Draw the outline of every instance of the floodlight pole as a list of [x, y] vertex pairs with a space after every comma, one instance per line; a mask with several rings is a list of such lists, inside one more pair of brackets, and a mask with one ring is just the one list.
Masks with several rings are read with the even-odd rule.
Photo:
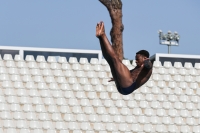
[[169, 41], [170, 44], [168, 46], [168, 54], [170, 54], [171, 48], [171, 42]]

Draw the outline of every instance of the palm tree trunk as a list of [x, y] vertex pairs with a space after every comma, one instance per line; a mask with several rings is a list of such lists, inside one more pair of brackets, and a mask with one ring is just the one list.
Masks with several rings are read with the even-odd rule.
[[110, 33], [112, 46], [113, 48], [120, 60], [123, 60], [124, 56], [123, 55], [123, 44], [122, 33], [124, 29], [124, 27], [122, 23], [122, 4], [121, 0], [99, 0], [108, 10], [111, 18], [112, 26]]

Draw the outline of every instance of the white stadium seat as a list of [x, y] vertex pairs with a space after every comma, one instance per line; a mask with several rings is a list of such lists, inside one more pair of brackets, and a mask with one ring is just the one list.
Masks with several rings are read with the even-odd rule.
[[195, 63], [194, 68], [198, 70], [200, 69], [200, 63]]
[[99, 60], [96, 58], [91, 58], [90, 60], [90, 64], [95, 65], [95, 64], [99, 64]]
[[6, 66], [4, 64], [4, 61], [0, 60], [0, 66], [2, 67]]
[[107, 61], [105, 59], [101, 59], [101, 64], [104, 65], [108, 65]]
[[180, 131], [183, 133], [187, 133], [193, 131], [191, 129], [193, 128], [191, 128], [187, 125], [183, 125], [180, 127]]
[[[125, 122], [124, 117], [124, 116], [119, 115], [115, 115], [114, 117], [113, 115], [113, 120], [114, 122], [119, 123]], [[132, 120], [127, 120], [130, 121]]]
[[179, 82], [179, 87], [185, 90], [185, 89], [189, 88], [188, 84], [185, 82]]
[[181, 62], [174, 62], [174, 67], [178, 69], [182, 68], [183, 67]]
[[63, 104], [62, 106], [60, 103], [61, 107], [59, 109], [61, 113], [65, 114], [66, 113], [71, 113], [71, 111], [69, 107], [69, 106]]
[[192, 68], [193, 69], [189, 69], [188, 71], [190, 75], [194, 76], [198, 75], [198, 71], [196, 69]]
[[156, 124], [155, 130], [159, 133], [167, 133], [168, 132], [167, 129], [166, 125], [158, 124], [157, 126]]
[[39, 55], [36, 57], [36, 61], [39, 62], [46, 62], [45, 57], [41, 55]]
[[15, 55], [14, 60], [17, 61], [23, 61], [25, 60], [21, 57], [23, 56], [17, 55]]
[[169, 74], [174, 75], [178, 74], [178, 69], [177, 69], [173, 67], [171, 68], [169, 68], [168, 72]]
[[189, 69], [193, 68], [192, 63], [188, 62], [185, 62], [184, 64], [184, 68]]
[[6, 63], [6, 67], [16, 67], [15, 62], [13, 61], [7, 61]]
[[58, 63], [67, 63], [67, 61], [66, 57], [63, 57], [59, 56], [58, 61]]
[[22, 61], [20, 61], [16, 63], [16, 66], [19, 68], [27, 68], [27, 66], [26, 62]]
[[37, 63], [35, 62], [28, 62], [27, 66], [30, 68], [35, 69], [39, 68], [38, 67]]
[[47, 61], [47, 62], [52, 63], [56, 63], [57, 62], [55, 56], [48, 56]]
[[163, 66], [166, 68], [171, 68], [172, 67], [172, 63], [168, 61], [165, 61]]
[[132, 124], [131, 127], [131, 131], [135, 132], [139, 132], [143, 131], [143, 127], [139, 124]]
[[122, 63], [127, 66], [132, 64], [130, 62], [130, 61], [125, 59], [124, 60], [123, 58]]
[[63, 63], [61, 67], [62, 70], [70, 70], [71, 68], [70, 64], [66, 63]]
[[162, 119], [162, 123], [166, 125], [170, 125], [173, 124], [173, 119], [171, 117], [167, 116], [163, 116]]
[[50, 65], [50, 68], [54, 70], [61, 69], [61, 64], [54, 62], [53, 61]]
[[154, 61], [153, 64], [154, 67], [157, 68], [162, 67], [162, 65], [160, 61]]
[[168, 125], [168, 132], [176, 133], [179, 132], [179, 128], [175, 125]]
[[[167, 74], [168, 74], [168, 70], [166, 68], [162, 67], [158, 68], [158, 72], [157, 70], [158, 73], [163, 75], [164, 73], [164, 75]], [[156, 70], [156, 69], [155, 68], [155, 70]]]
[[95, 64], [93, 67], [94, 71], [99, 72], [105, 71], [104, 70], [103, 66], [99, 64]]
[[75, 57], [70, 57], [69, 60], [70, 65], [71, 64], [78, 63], [77, 58]]
[[85, 58], [81, 57], [79, 61], [80, 64], [88, 64], [89, 63], [87, 58]]
[[9, 128], [4, 130], [5, 132], [6, 133], [16, 133], [18, 131], [14, 128]]
[[26, 60], [28, 62], [35, 62], [35, 60], [33, 56], [34, 55], [26, 55], [25, 61]]
[[7, 61], [12, 60], [13, 60], [12, 55], [10, 54], [4, 54], [4, 55], [3, 59]]
[[25, 128], [21, 128], [23, 129], [20, 129], [20, 133], [31, 133], [30, 129]]

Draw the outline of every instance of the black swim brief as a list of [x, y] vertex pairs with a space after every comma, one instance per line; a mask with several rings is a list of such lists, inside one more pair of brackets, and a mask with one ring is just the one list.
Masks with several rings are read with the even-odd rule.
[[121, 87], [119, 91], [121, 94], [126, 95], [130, 94], [131, 93], [135, 90], [136, 90], [136, 82], [134, 82], [131, 86], [124, 88]]

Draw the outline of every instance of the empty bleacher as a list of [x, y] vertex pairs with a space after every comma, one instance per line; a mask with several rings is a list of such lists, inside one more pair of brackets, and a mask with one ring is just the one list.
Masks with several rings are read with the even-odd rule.
[[[5, 54], [2, 60], [0, 57], [0, 133], [151, 133], [149, 132], [158, 133], [200, 133], [200, 90], [199, 86], [200, 80], [200, 63], [196, 63], [194, 67], [188, 62], [183, 65], [179, 62], [175, 62], [173, 67], [171, 62], [166, 61], [162, 66], [160, 61], [154, 61], [153, 73], [149, 81], [130, 95], [123, 95], [119, 94], [115, 86], [114, 82], [106, 82], [112, 77], [109, 66], [103, 58], [101, 62], [96, 58], [92, 58], [89, 62], [87, 58], [82, 58], [78, 61], [76, 57], [70, 57], [68, 61], [63, 57], [59, 57], [58, 62], [54, 56], [49, 56], [46, 62], [44, 56], [37, 56], [36, 61], [32, 55], [27, 55], [24, 61], [18, 54], [13, 60], [12, 55]], [[127, 60], [122, 61], [129, 69], [133, 69], [136, 65], [134, 60], [132, 64]]]

